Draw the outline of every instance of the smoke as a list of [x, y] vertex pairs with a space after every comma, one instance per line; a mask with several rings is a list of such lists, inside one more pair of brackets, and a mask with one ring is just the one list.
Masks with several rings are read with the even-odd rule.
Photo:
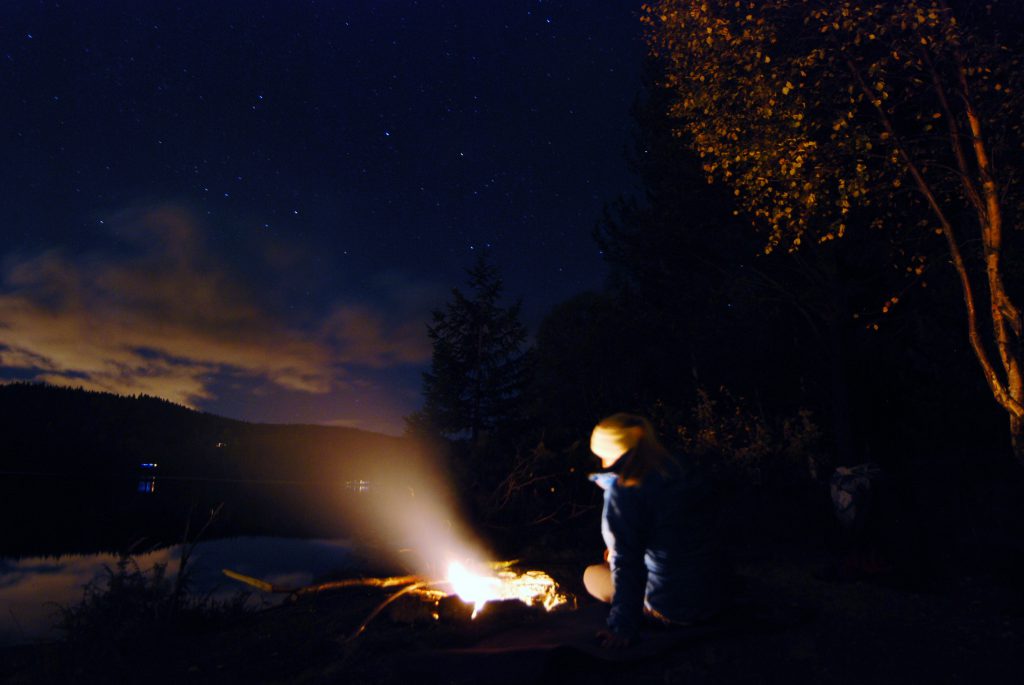
[[358, 538], [376, 540], [375, 547], [385, 560], [427, 578], [442, 578], [452, 560], [474, 565], [490, 558], [485, 545], [465, 523], [466, 518], [451, 486], [451, 474], [445, 459], [435, 452], [421, 446], [397, 463], [378, 464], [368, 470], [367, 490], [344, 498], [343, 515], [354, 524]]

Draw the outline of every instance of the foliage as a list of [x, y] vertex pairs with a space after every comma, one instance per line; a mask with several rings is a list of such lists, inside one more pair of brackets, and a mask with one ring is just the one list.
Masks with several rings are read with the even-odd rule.
[[648, 367], [662, 355], [648, 354], [655, 345], [654, 339], [633, 335], [641, 328], [637, 320], [638, 309], [625, 306], [620, 299], [604, 293], [583, 293], [556, 306], [542, 321], [537, 332], [531, 392], [534, 402], [531, 409], [544, 432], [545, 443], [554, 446], [570, 444], [589, 431], [598, 420], [626, 406], [645, 406], [648, 393], [657, 393], [657, 371]]
[[788, 481], [815, 480], [829, 476], [829, 465], [821, 452], [821, 434], [810, 410], [802, 409], [791, 416], [773, 419], [751, 408], [748, 402], [734, 395], [726, 387], [720, 387], [713, 393], [702, 387], [697, 390], [695, 401], [688, 414], [663, 407], [656, 408], [655, 419], [675, 449], [697, 457], [714, 473], [756, 485], [769, 481]]
[[665, 85], [677, 95], [670, 113], [680, 121], [680, 132], [701, 156], [708, 177], [724, 179], [734, 190], [741, 207], [770, 226], [768, 250], [783, 243], [798, 245], [809, 231], [820, 242], [844, 235], [852, 209], [874, 207], [876, 225], [881, 225], [895, 201], [915, 200], [916, 189], [904, 187], [912, 164], [927, 172], [930, 184], [946, 188], [943, 194], [967, 192], [962, 178], [949, 158], [949, 125], [959, 126], [959, 112], [945, 111], [941, 97], [958, 95], [959, 68], [970, 81], [971, 98], [984, 106], [985, 123], [994, 129], [989, 135], [1019, 150], [1020, 58], [1004, 44], [990, 42], [961, 23], [947, 4], [930, 0], [889, 2], [789, 0], [757, 2], [668, 0], [647, 6], [644, 18], [651, 44], [668, 62]]
[[424, 408], [421, 416], [414, 419], [413, 424], [425, 422], [451, 438], [468, 435], [475, 444], [482, 434], [502, 430], [520, 418], [527, 357], [520, 350], [526, 338], [526, 330], [520, 319], [521, 304], [517, 302], [507, 307], [500, 304], [503, 282], [496, 268], [483, 253], [468, 271], [468, 294], [454, 287], [451, 299], [444, 310], [435, 310], [427, 330], [433, 346], [431, 369], [423, 375]]
[[56, 660], [48, 667], [56, 678], [77, 682], [90, 681], [95, 678], [110, 679], [131, 679], [141, 670], [152, 666], [154, 661], [174, 656], [168, 652], [170, 639], [186, 633], [209, 630], [248, 613], [249, 594], [241, 592], [226, 600], [216, 601], [207, 596], [197, 596], [189, 592], [191, 570], [184, 556], [175, 577], [168, 577], [167, 564], [157, 564], [144, 570], [133, 556], [123, 554], [114, 568], [106, 567], [104, 575], [85, 586], [82, 601], [76, 605], [59, 607], [57, 627], [64, 637], [56, 653]]
[[[669, 91], [655, 84], [661, 65], [652, 60], [647, 69], [648, 89], [632, 108], [638, 131], [629, 158], [643, 185], [643, 196], [623, 198], [609, 205], [596, 233], [612, 274], [612, 305], [618, 325], [609, 334], [598, 330], [583, 336], [565, 323], [561, 326], [583, 341], [578, 358], [564, 353], [558, 361], [568, 370], [585, 364], [590, 340], [606, 342], [604, 360], [620, 354], [610, 368], [598, 369], [598, 379], [615, 378], [609, 385], [620, 404], [641, 412], [657, 400], [669, 406], [687, 406], [700, 384], [725, 385], [742, 395], [758, 397], [775, 411], [785, 413], [811, 405], [831, 422], [823, 426], [842, 452], [853, 451], [847, 396], [853, 391], [847, 378], [862, 327], [852, 314], [878, 300], [878, 292], [893, 281], [886, 269], [887, 248], [858, 238], [807, 246], [797, 254], [781, 251], [761, 255], [763, 240], [734, 214], [734, 196], [720, 185], [708, 186], [698, 156], [675, 140], [672, 121], [664, 114], [671, 100]], [[545, 361], [544, 339], [538, 335], [538, 356]]]
[[[756, 3], [727, 0], [664, 0], [645, 6], [643, 19], [651, 47], [666, 62], [665, 84], [675, 97], [669, 112], [678, 120], [677, 134], [700, 155], [708, 181], [723, 180], [732, 190], [740, 208], [768, 231], [766, 252], [783, 245], [794, 249], [808, 240], [828, 242], [843, 236], [852, 224], [909, 232], [916, 229], [941, 235], [961, 283], [971, 344], [994, 398], [1009, 413], [1015, 441], [1022, 433], [1024, 386], [1018, 349], [1022, 318], [1005, 285], [1004, 232], [1020, 218], [1021, 86], [1021, 44], [1013, 22], [1001, 28], [999, 18], [1014, 17], [1011, 5], [990, 2], [982, 13], [966, 2], [954, 6], [938, 0], [865, 1], [771, 0]], [[988, 285], [988, 320], [979, 323], [973, 279], [981, 279]], [[921, 254], [909, 254], [907, 268], [914, 278], [923, 276], [927, 264]], [[900, 302], [895, 295], [882, 307], [885, 312]], [[965, 242], [963, 231], [975, 231], [976, 242]]]

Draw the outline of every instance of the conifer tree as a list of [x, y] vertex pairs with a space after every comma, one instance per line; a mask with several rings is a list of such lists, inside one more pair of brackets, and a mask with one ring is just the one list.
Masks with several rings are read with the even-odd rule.
[[428, 331], [433, 347], [431, 370], [423, 374], [424, 409], [420, 417], [442, 434], [451, 437], [468, 437], [475, 445], [483, 434], [501, 430], [516, 420], [521, 410], [525, 357], [521, 349], [526, 337], [526, 330], [520, 319], [521, 301], [504, 307], [501, 303], [503, 283], [496, 266], [482, 253], [468, 271], [467, 292], [453, 287], [452, 297], [443, 310], [434, 310]]

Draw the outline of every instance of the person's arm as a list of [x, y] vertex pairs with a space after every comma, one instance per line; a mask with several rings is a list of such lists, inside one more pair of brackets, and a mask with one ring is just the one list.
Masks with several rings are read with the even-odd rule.
[[608, 627], [615, 636], [627, 639], [632, 638], [638, 629], [641, 621], [646, 584], [646, 570], [644, 559], [646, 533], [642, 519], [642, 501], [638, 488], [625, 488], [617, 483], [608, 491], [605, 503], [602, 530], [609, 553], [609, 561], [614, 591], [611, 610], [608, 619]]

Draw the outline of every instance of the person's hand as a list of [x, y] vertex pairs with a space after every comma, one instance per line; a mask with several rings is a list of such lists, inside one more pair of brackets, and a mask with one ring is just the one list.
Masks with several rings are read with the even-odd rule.
[[602, 647], [606, 649], [621, 649], [629, 647], [632, 640], [628, 637], [619, 635], [611, 631], [601, 631], [596, 634]]

